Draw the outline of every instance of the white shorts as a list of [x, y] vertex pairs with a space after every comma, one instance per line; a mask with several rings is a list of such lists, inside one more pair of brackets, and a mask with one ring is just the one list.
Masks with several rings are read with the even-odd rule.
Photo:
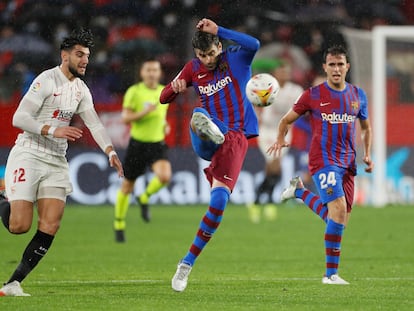
[[[34, 202], [42, 198], [55, 198], [65, 201], [67, 195], [72, 192], [72, 185], [69, 178], [69, 171], [67, 161], [65, 157], [55, 156], [41, 152], [37, 152], [33, 150], [19, 146], [14, 146], [9, 154], [6, 166], [5, 179], [6, 193], [8, 197], [9, 201], [22, 200]], [[64, 191], [52, 191], [57, 188], [64, 189]]]
[[[264, 127], [260, 128], [259, 126], [259, 130], [258, 145], [267, 163], [273, 161], [274, 157], [274, 155], [268, 155], [267, 151], [271, 145], [272, 146], [276, 142], [277, 132], [273, 129], [271, 130]], [[283, 147], [281, 155], [285, 155], [289, 148]], [[290, 142], [290, 133], [289, 131], [285, 139], [289, 142]]]

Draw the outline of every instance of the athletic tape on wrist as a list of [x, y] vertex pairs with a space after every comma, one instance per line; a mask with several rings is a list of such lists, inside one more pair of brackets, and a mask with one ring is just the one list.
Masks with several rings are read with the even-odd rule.
[[117, 155], [116, 151], [113, 150], [109, 152], [111, 153], [108, 154], [108, 157], [109, 159], [113, 156]]
[[53, 136], [56, 129], [56, 127], [54, 127], [50, 126], [48, 130], [48, 135], [52, 135]]

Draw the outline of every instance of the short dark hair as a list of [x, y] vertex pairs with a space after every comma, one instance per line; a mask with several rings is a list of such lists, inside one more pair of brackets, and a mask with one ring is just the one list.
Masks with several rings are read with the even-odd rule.
[[325, 50], [325, 51], [323, 54], [323, 63], [326, 63], [326, 58], [328, 54], [330, 54], [334, 56], [343, 55], [345, 56], [347, 63], [348, 61], [348, 53], [346, 49], [343, 45], [334, 45]]
[[139, 69], [141, 70], [143, 68], [144, 64], [148, 63], [149, 62], [156, 62], [160, 64], [161, 67], [161, 61], [155, 57], [153, 56], [148, 56], [150, 57], [143, 58], [139, 64]]
[[74, 29], [71, 33], [69, 37], [65, 37], [62, 42], [60, 48], [62, 50], [70, 50], [76, 45], [80, 45], [84, 47], [90, 48], [94, 46], [93, 36], [91, 31], [90, 29], [86, 29], [81, 27], [81, 28]]
[[192, 45], [194, 49], [198, 49], [202, 51], [207, 51], [213, 44], [217, 46], [219, 45], [219, 36], [215, 35], [201, 31], [196, 31], [192, 39]]
[[147, 63], [148, 62], [160, 62], [160, 60], [153, 56], [149, 56], [144, 58], [143, 58], [141, 62], [141, 64]]

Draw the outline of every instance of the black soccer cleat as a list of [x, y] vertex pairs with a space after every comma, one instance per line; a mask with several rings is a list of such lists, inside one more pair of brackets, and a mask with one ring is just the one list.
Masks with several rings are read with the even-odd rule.
[[124, 243], [126, 239], [125, 240], [125, 235], [124, 230], [115, 230], [115, 241], [119, 243]]
[[148, 203], [145, 204], [141, 202], [140, 197], [138, 197], [137, 200], [140, 206], [141, 210], [141, 216], [145, 223], [146, 222], [150, 222], [151, 218], [150, 211]]

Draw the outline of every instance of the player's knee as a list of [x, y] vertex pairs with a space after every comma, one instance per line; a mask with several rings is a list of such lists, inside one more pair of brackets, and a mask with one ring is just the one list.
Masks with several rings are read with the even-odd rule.
[[171, 177], [172, 177], [171, 171], [166, 171], [161, 173], [157, 176], [162, 184], [167, 184], [171, 181]]
[[121, 191], [125, 194], [129, 194], [133, 192], [134, 184], [134, 182], [126, 179], [125, 178], [121, 186]]
[[343, 198], [339, 198], [329, 203], [328, 204], [329, 213], [329, 217], [335, 221], [335, 222], [343, 224], [346, 222], [347, 216], [347, 206], [345, 201]]
[[52, 223], [39, 222], [39, 224], [38, 229], [43, 232], [55, 236], [60, 227], [60, 222], [50, 222]]
[[31, 228], [31, 223], [15, 223], [11, 222], [10, 221], [9, 228], [10, 233], [15, 234], [23, 234], [28, 232]]

